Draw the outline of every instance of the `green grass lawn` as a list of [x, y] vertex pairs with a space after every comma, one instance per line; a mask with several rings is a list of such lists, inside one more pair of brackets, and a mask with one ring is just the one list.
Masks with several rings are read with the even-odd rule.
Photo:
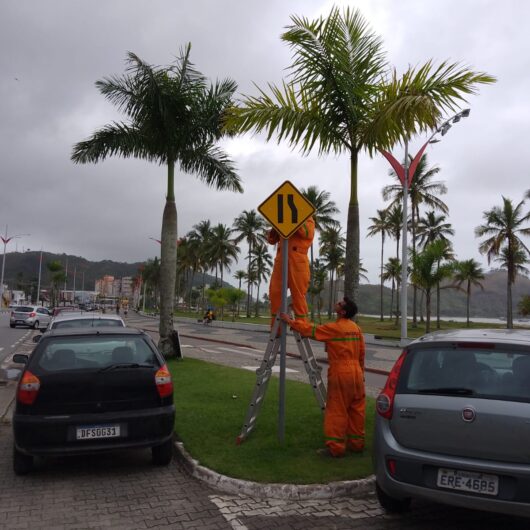
[[173, 360], [168, 363], [173, 376], [175, 392], [176, 418], [176, 433], [188, 452], [203, 465], [219, 473], [236, 478], [267, 483], [285, 483], [302, 484], [323, 483], [367, 477], [373, 472], [371, 459], [374, 410], [374, 399], [367, 398], [366, 449], [362, 455], [349, 453], [345, 458], [335, 459], [316, 454], [316, 449], [323, 447], [322, 416], [309, 384], [286, 380], [285, 425], [285, 440], [281, 445], [278, 438], [278, 405], [279, 379], [272, 376], [255, 428], [241, 445], [236, 445], [236, 439], [241, 430], [256, 380], [255, 372], [208, 363], [193, 359], [186, 358], [180, 361]]

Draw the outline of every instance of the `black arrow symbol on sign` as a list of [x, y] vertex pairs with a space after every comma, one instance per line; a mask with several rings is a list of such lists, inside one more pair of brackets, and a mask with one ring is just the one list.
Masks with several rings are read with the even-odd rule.
[[[287, 203], [291, 211], [291, 223], [295, 224], [298, 223], [298, 211], [296, 206], [294, 202], [294, 194], [287, 194]], [[284, 194], [277, 194], [278, 219], [278, 223], [284, 223], [284, 211], [283, 204]]]

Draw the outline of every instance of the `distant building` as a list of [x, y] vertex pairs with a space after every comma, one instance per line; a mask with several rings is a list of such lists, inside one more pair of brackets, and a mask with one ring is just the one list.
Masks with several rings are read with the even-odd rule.
[[114, 297], [114, 280], [115, 282], [114, 276], [106, 275], [102, 278], [95, 281], [95, 290], [100, 297]]

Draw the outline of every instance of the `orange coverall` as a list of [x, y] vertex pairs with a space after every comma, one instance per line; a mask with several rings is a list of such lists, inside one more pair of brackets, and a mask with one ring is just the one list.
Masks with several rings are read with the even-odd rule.
[[[310, 266], [307, 254], [314, 237], [315, 225], [313, 218], [309, 217], [288, 241], [288, 287], [290, 291], [293, 310], [295, 319], [306, 319], [308, 315], [308, 307], [306, 299], [306, 295], [310, 280]], [[276, 315], [281, 308], [282, 268], [282, 257], [280, 235], [273, 229], [268, 232], [268, 243], [273, 244], [279, 243], [270, 283], [269, 292], [272, 319], [271, 326], [273, 325]]]
[[343, 456], [347, 447], [353, 451], [358, 452], [364, 450], [365, 426], [365, 391], [364, 378], [365, 344], [361, 330], [351, 319], [339, 318], [336, 322], [318, 326], [312, 323], [304, 321], [291, 321], [290, 326], [299, 332], [302, 336], [325, 342], [329, 365], [328, 372], [327, 398], [324, 421], [324, 434], [326, 446], [333, 456]]

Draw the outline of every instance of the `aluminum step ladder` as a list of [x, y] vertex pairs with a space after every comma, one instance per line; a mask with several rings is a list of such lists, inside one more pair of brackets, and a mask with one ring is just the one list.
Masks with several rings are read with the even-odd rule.
[[[241, 432], [236, 439], [236, 444], [239, 445], [246, 439], [255, 426], [256, 421], [259, 414], [276, 360], [277, 355], [280, 349], [281, 339], [277, 334], [280, 324], [280, 318], [276, 317], [260, 367], [256, 371], [256, 383]], [[298, 332], [293, 330], [294, 337], [314, 394], [321, 411], [324, 412], [326, 404], [327, 391], [321, 375], [322, 368], [318, 364], [315, 358], [309, 339], [301, 336]]]

